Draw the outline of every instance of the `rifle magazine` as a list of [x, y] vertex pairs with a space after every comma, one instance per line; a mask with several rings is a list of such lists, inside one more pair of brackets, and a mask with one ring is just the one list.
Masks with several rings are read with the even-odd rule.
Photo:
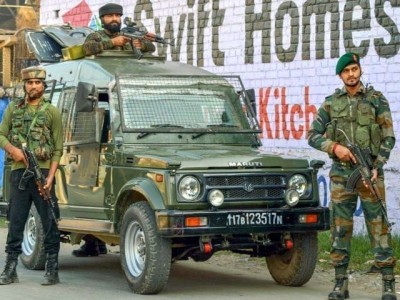
[[362, 177], [362, 176], [359, 166], [357, 169], [353, 171], [351, 175], [349, 177], [346, 183], [346, 191], [350, 192], [354, 192], [356, 186], [358, 182]]

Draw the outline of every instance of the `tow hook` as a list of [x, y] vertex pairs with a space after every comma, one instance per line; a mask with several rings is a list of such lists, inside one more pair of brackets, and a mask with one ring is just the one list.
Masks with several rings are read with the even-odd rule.
[[283, 241], [283, 246], [288, 250], [292, 249], [294, 245], [293, 241], [291, 237], [290, 233], [284, 233], [282, 237]]
[[204, 243], [200, 243], [200, 251], [203, 253], [207, 254], [212, 252], [213, 250], [212, 244], [210, 242], [206, 242]]
[[291, 249], [293, 248], [294, 244], [292, 239], [285, 239], [284, 241], [286, 249], [290, 250]]

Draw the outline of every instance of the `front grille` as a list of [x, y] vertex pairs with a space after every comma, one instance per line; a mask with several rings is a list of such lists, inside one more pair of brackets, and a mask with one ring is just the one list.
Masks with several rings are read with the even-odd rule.
[[218, 189], [222, 191], [226, 201], [255, 200], [276, 200], [283, 199], [287, 184], [286, 176], [279, 174], [274, 174], [270, 175], [236, 175], [232, 176], [222, 175], [221, 176], [215, 175], [205, 175], [206, 190]]

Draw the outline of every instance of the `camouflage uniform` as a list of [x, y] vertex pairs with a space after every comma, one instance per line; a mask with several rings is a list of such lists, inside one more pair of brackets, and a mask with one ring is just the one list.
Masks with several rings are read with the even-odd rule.
[[[131, 44], [129, 43], [126, 44], [125, 47], [115, 47], [112, 42], [111, 39], [115, 37], [120, 35], [122, 33], [108, 34], [104, 29], [99, 31], [95, 32], [88, 35], [83, 45], [85, 55], [92, 55], [101, 53], [104, 50], [133, 50]], [[143, 52], [154, 52], [155, 48], [154, 44], [148, 41], [142, 40], [142, 47], [140, 50]]]
[[374, 166], [378, 171], [377, 185], [385, 202], [385, 193], [384, 176], [382, 167], [387, 161], [395, 143], [392, 118], [388, 102], [382, 94], [371, 87], [367, 91], [362, 84], [360, 90], [353, 97], [348, 94], [345, 88], [336, 90], [334, 94], [326, 98], [324, 102], [318, 111], [316, 118], [312, 124], [307, 136], [309, 145], [317, 149], [328, 153], [333, 160], [332, 167], [329, 174], [331, 181], [331, 238], [332, 244], [331, 259], [337, 273], [345, 274], [350, 260], [350, 244], [353, 228], [353, 215], [356, 209], [357, 198], [360, 197], [368, 233], [372, 246], [376, 265], [382, 269], [386, 268], [392, 270], [396, 262], [391, 245], [391, 237], [382, 215], [380, 204], [363, 184], [361, 180], [357, 183], [354, 192], [348, 192], [345, 188], [349, 176], [356, 168], [349, 163], [340, 162], [333, 152], [333, 147], [336, 142], [346, 147], [345, 135], [339, 129], [343, 130], [352, 143], [359, 145], [362, 149], [370, 147]]
[[[43, 249], [46, 254], [46, 272], [43, 279], [42, 285], [53, 285], [59, 283], [58, 270], [58, 256], [60, 248], [60, 235], [55, 220], [50, 217], [50, 206], [40, 193], [34, 175], [27, 177], [26, 167], [23, 161], [14, 159], [11, 165], [8, 216], [9, 221], [6, 248], [7, 255], [5, 269], [0, 276], [0, 286], [18, 282], [18, 278], [16, 269], [19, 256], [22, 252], [23, 236], [25, 226], [32, 204], [34, 204], [40, 217], [42, 229], [45, 234], [43, 245]], [[33, 103], [28, 97], [17, 100], [9, 104], [5, 111], [0, 127], [0, 148], [6, 149], [11, 145], [19, 150], [24, 142], [37, 155], [38, 165], [47, 181], [50, 177], [54, 178], [54, 174], [62, 155], [63, 147], [63, 136], [61, 115], [58, 109], [52, 105], [42, 96]], [[42, 67], [34, 66], [22, 70], [21, 75], [26, 92], [26, 85], [29, 80], [41, 80], [45, 87], [46, 72]], [[55, 190], [55, 181], [53, 180], [50, 192], [51, 197], [54, 201], [54, 213], [59, 218], [59, 210]]]

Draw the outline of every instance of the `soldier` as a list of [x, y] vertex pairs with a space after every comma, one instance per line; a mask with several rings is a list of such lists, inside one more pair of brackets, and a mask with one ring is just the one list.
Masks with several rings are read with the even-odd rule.
[[396, 263], [391, 244], [391, 238], [388, 226], [383, 217], [382, 208], [379, 202], [374, 198], [369, 189], [361, 180], [357, 184], [353, 193], [344, 189], [349, 176], [355, 169], [356, 159], [346, 146], [346, 138], [362, 148], [370, 148], [373, 163], [371, 180], [376, 183], [381, 195], [385, 195], [383, 166], [387, 161], [395, 143], [392, 117], [387, 99], [372, 87], [366, 87], [360, 80], [362, 72], [358, 53], [345, 53], [338, 61], [336, 67], [336, 73], [345, 85], [342, 89], [336, 89], [335, 93], [326, 97], [315, 118], [308, 133], [308, 144], [317, 149], [328, 153], [333, 160], [331, 169], [329, 174], [331, 182], [331, 234], [332, 246], [330, 255], [335, 271], [336, 282], [333, 290], [329, 295], [328, 300], [349, 298], [347, 270], [350, 258], [350, 246], [353, 228], [353, 215], [356, 209], [357, 198], [360, 197], [366, 224], [376, 265], [382, 273], [383, 285], [382, 300], [396, 300], [395, 287], [394, 268]]
[[[11, 180], [10, 199], [8, 217], [9, 223], [7, 240], [5, 250], [7, 254], [6, 263], [4, 270], [0, 277], [0, 284], [5, 285], [19, 281], [16, 270], [18, 257], [22, 252], [23, 230], [33, 201], [39, 214], [45, 235], [44, 244], [44, 250], [46, 254], [46, 270], [42, 285], [51, 285], [59, 283], [58, 268], [58, 255], [60, 248], [60, 236], [56, 222], [51, 216], [48, 203], [43, 199], [39, 192], [33, 177], [23, 179], [24, 188], [20, 185], [27, 163], [22, 150], [22, 144], [26, 144], [35, 154], [42, 172], [46, 178], [46, 183], [42, 188], [50, 190], [52, 197], [56, 200], [54, 189], [54, 178], [63, 151], [63, 135], [61, 117], [60, 113], [44, 96], [46, 72], [43, 68], [35, 66], [21, 70], [24, 83], [25, 97], [18, 99], [7, 106], [0, 128], [0, 145], [13, 160], [11, 168], [10, 182]], [[59, 217], [59, 210], [56, 202], [55, 214]]]
[[[117, 4], [109, 3], [99, 8], [99, 16], [104, 29], [88, 35], [83, 45], [85, 55], [92, 55], [101, 53], [104, 50], [133, 50], [130, 43], [131, 39], [120, 34], [121, 24], [121, 17], [123, 14], [123, 7]], [[107, 254], [108, 251], [104, 242], [91, 235], [87, 235], [82, 238], [86, 243], [79, 248], [81, 249], [73, 250], [72, 254], [78, 257], [97, 256], [100, 254]], [[135, 47], [143, 52], [155, 52], [155, 46], [151, 42], [135, 39], [133, 42]]]
[[[88, 35], [83, 45], [83, 48], [85, 55], [99, 54], [104, 50], [132, 50], [131, 43], [130, 45], [131, 38], [121, 35], [120, 31], [121, 27], [121, 17], [123, 14], [123, 9], [121, 5], [110, 3], [99, 8], [99, 16], [104, 29]], [[144, 52], [154, 52], [155, 48], [154, 44], [148, 41], [142, 41], [138, 39], [133, 40], [134, 47]]]

